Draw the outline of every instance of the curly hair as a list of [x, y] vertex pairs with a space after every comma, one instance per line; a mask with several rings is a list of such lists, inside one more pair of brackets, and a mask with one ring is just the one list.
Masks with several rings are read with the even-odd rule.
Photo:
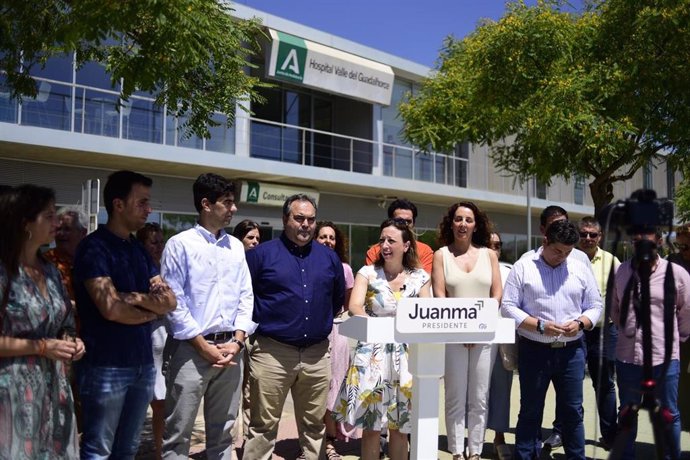
[[[409, 270], [410, 270], [422, 267], [419, 260], [415, 235], [407, 222], [401, 219], [386, 219], [381, 223], [380, 230], [382, 231], [386, 228], [393, 227], [401, 231], [403, 243], [410, 241], [410, 246], [407, 252], [404, 253], [403, 258], [403, 266]], [[383, 256], [380, 251], [378, 257], [374, 264], [377, 267], [383, 266], [384, 262]]]
[[449, 245], [453, 243], [454, 237], [452, 226], [457, 209], [462, 207], [470, 209], [473, 212], [475, 220], [475, 231], [472, 235], [472, 244], [479, 247], [487, 247], [490, 241], [492, 231], [492, 225], [486, 214], [477, 207], [473, 202], [466, 201], [456, 203], [449, 207], [447, 211], [439, 225], [439, 242], [443, 245]]
[[348, 243], [347, 239], [345, 235], [333, 222], [329, 221], [320, 221], [316, 223], [315, 236], [315, 240], [317, 236], [318, 237], [320, 230], [325, 227], [328, 227], [333, 229], [335, 233], [335, 246], [334, 250], [338, 256], [341, 262], [345, 263], [349, 263], [348, 250]]

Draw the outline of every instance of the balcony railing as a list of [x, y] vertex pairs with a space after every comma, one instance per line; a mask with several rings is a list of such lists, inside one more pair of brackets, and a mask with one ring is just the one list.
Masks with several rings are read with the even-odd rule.
[[60, 130], [154, 143], [230, 153], [234, 153], [234, 130], [225, 128], [226, 119], [224, 115], [216, 114], [216, 119], [221, 125], [209, 128], [213, 136], [209, 140], [193, 136], [185, 138], [180, 127], [184, 119], [165, 115], [165, 109], [155, 105], [153, 98], [133, 94], [128, 101], [120, 101], [119, 92], [36, 77], [39, 92], [35, 98], [24, 98], [21, 103], [9, 97], [10, 93], [4, 86], [0, 75], [0, 121]]
[[379, 164], [378, 157], [382, 157], [380, 175], [465, 187], [467, 183], [467, 159], [436, 153], [428, 153], [406, 146], [375, 141], [255, 118], [251, 118], [251, 156], [279, 161], [369, 174], [373, 174]]
[[[24, 98], [22, 102], [12, 99], [0, 74], [0, 122], [12, 123], [87, 134], [228, 153], [235, 153], [235, 128], [226, 129], [226, 116], [215, 114], [219, 126], [209, 127], [211, 138], [205, 139], [194, 136], [184, 138], [180, 129], [184, 119], [165, 115], [166, 110], [155, 105], [153, 98], [133, 94], [128, 101], [119, 100], [119, 92], [37, 77], [38, 93], [35, 98]], [[467, 159], [436, 153], [426, 153], [409, 147], [264, 120], [251, 117], [250, 152], [252, 157], [361, 173], [379, 175], [465, 187], [467, 180]]]

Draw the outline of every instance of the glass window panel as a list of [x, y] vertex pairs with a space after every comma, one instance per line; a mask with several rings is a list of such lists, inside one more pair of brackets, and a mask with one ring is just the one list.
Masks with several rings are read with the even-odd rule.
[[279, 160], [281, 159], [281, 127], [273, 125], [269, 125], [258, 121], [252, 121], [251, 126], [251, 142], [250, 153], [251, 157]]
[[351, 252], [351, 265], [355, 273], [360, 268], [365, 265], [365, 261], [366, 253], [370, 246], [374, 244], [378, 241], [380, 233], [378, 226], [369, 226], [353, 225], [351, 228], [350, 248]]
[[17, 122], [18, 106], [17, 100], [10, 97], [11, 93], [10, 89], [6, 82], [6, 78], [4, 74], [0, 73], [0, 121], [4, 122], [15, 123]]
[[119, 98], [117, 94], [110, 93], [94, 90], [84, 89], [80, 90], [78, 89], [76, 97], [75, 106], [80, 113], [75, 112], [75, 131], [81, 132], [82, 125], [84, 133], [115, 137], [119, 134], [119, 116], [116, 108]]
[[153, 102], [145, 99], [131, 98], [129, 102], [130, 107], [128, 116], [125, 117], [123, 112], [123, 138], [154, 143], [162, 143], [163, 123], [164, 118], [162, 109], [155, 106]]
[[68, 83], [72, 83], [73, 79], [73, 52], [68, 55], [65, 55], [53, 57], [47, 60], [44, 67], [38, 64], [33, 66], [30, 71], [30, 75], [48, 79], [62, 81]]
[[227, 127], [227, 116], [223, 114], [215, 113], [212, 119], [220, 124], [217, 126], [209, 126], [211, 137], [206, 140], [206, 150], [228, 153], [234, 153], [235, 149], [235, 130], [234, 126]]
[[165, 240], [178, 233], [193, 227], [196, 223], [198, 216], [191, 214], [186, 214], [162, 213], [161, 225]]
[[97, 88], [119, 91], [119, 84], [113, 86], [109, 75], [101, 64], [94, 62], [86, 62], [81, 68], [77, 70], [76, 77], [76, 83], [82, 85]]
[[36, 98], [24, 98], [22, 105], [22, 117], [21, 123], [25, 125], [64, 130], [70, 130], [71, 86], [55, 83], [51, 83], [44, 81], [38, 81], [38, 92]]

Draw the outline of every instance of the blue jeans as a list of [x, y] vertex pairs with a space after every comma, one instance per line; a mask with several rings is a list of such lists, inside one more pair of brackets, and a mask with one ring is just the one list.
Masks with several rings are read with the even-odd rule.
[[[665, 432], [665, 448], [666, 452], [665, 459], [680, 458], [680, 417], [678, 409], [679, 360], [672, 360], [669, 365], [665, 380], [656, 387], [654, 394], [662, 408], [669, 409], [671, 416], [671, 421]], [[616, 361], [618, 390], [621, 408], [631, 404], [638, 404], [642, 401], [641, 384], [643, 377], [643, 366]], [[634, 444], [637, 432], [637, 415], [632, 421], [628, 440], [622, 459], [635, 459], [635, 448]], [[653, 378], [658, 381], [663, 365], [653, 366]], [[621, 424], [620, 429], [622, 433], [626, 428]]]
[[138, 451], [140, 433], [146, 416], [148, 406], [152, 398], [155, 378], [155, 368], [152, 364], [147, 366], [119, 368], [82, 365], [79, 369], [79, 390], [81, 399], [83, 420], [83, 429], [81, 451], [81, 459], [133, 459]]
[[541, 450], [541, 429], [545, 399], [549, 384], [553, 383], [556, 394], [556, 416], [561, 422], [563, 444], [567, 459], [585, 459], [585, 443], [582, 406], [583, 398], [583, 384], [585, 365], [585, 352], [582, 340], [576, 345], [565, 348], [550, 348], [549, 346], [520, 339], [520, 349], [518, 363], [521, 396], [520, 409], [516, 430], [515, 459], [532, 459], [539, 458]]

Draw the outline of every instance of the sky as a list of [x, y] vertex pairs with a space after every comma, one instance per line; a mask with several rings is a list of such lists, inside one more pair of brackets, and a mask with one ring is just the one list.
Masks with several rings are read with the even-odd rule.
[[435, 63], [445, 37], [451, 34], [458, 38], [462, 38], [475, 29], [479, 20], [483, 18], [498, 19], [504, 14], [506, 0], [297, 0], [233, 0], [238, 3], [383, 51], [431, 67]]

